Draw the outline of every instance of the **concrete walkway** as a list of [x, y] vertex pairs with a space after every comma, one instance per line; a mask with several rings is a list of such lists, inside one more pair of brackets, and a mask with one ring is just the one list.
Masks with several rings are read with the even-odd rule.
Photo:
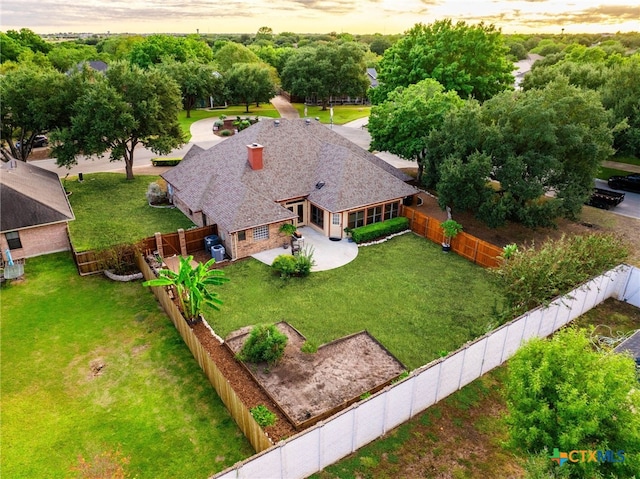
[[284, 96], [278, 95], [271, 100], [271, 103], [276, 109], [279, 113], [281, 117], [289, 120], [301, 118], [298, 112]]
[[[304, 240], [304, 247], [313, 247], [313, 258], [316, 264], [312, 269], [312, 272], [328, 270], [342, 266], [354, 260], [358, 254], [358, 247], [356, 243], [352, 243], [345, 239], [338, 241], [333, 241], [311, 227], [300, 227], [298, 230], [303, 236]], [[274, 259], [281, 254], [291, 254], [290, 247], [286, 249], [281, 247], [254, 254], [254, 258], [270, 266]]]

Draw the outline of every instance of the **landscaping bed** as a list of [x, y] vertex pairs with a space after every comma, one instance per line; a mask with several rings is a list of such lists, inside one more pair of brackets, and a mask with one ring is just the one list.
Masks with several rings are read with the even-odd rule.
[[[305, 353], [300, 350], [306, 339], [299, 332], [286, 322], [278, 322], [276, 327], [289, 338], [283, 356], [276, 365], [246, 363], [246, 366], [257, 381], [278, 404], [299, 430], [308, 427], [359, 400], [361, 396], [381, 389], [402, 374], [406, 368], [378, 342], [371, 335], [364, 331], [341, 338], [319, 347], [315, 353]], [[226, 344], [233, 354], [239, 353], [249, 334], [248, 327], [227, 336]]]

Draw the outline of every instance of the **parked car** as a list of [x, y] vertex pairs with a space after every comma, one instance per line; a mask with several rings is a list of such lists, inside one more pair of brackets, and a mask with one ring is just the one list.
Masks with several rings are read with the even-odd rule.
[[[44, 147], [48, 145], [48, 140], [47, 136], [43, 135], [38, 135], [34, 138], [33, 147], [35, 148]], [[21, 142], [16, 142], [16, 148], [20, 149]]]
[[640, 174], [636, 173], [630, 175], [622, 176], [613, 176], [609, 178], [608, 182], [608, 186], [613, 189], [623, 190], [640, 193]]
[[626, 193], [620, 193], [598, 188], [594, 188], [590, 197], [586, 203], [587, 205], [603, 209], [609, 209], [616, 206], [621, 203], [624, 199]]

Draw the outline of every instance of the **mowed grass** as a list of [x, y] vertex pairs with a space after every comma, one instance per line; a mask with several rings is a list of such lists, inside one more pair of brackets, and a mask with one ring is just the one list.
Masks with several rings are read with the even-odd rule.
[[146, 237], [153, 236], [155, 232], [168, 233], [176, 232], [178, 228], [187, 229], [195, 225], [178, 209], [156, 208], [149, 206], [145, 194], [150, 183], [159, 180], [158, 176], [135, 175], [134, 180], [127, 180], [123, 173], [94, 173], [85, 175], [82, 184], [74, 178], [66, 181], [66, 188], [72, 192], [69, 200], [77, 220], [69, 222], [70, 235], [76, 251], [84, 251], [122, 243], [133, 243]]
[[[333, 107], [334, 114], [333, 121], [334, 124], [341, 125], [351, 121], [369, 116], [371, 108], [369, 105], [337, 105]], [[307, 106], [307, 117], [312, 118], [318, 118], [321, 123], [329, 124], [331, 120], [330, 117], [330, 108], [328, 107], [324, 110], [319, 106]], [[305, 104], [295, 103], [293, 105], [299, 113], [300, 117], [304, 117]]]
[[242, 118], [248, 117], [253, 118], [257, 116], [276, 118], [281, 116], [271, 103], [261, 103], [257, 108], [254, 102], [249, 109], [249, 113], [246, 113], [246, 107], [242, 105], [229, 106], [228, 108], [204, 109], [191, 110], [190, 114], [190, 118], [186, 118], [186, 112], [184, 109], [179, 115], [178, 120], [182, 130], [186, 136], [186, 141], [189, 141], [191, 137], [190, 128], [194, 122], [207, 118], [219, 118], [220, 115], [225, 115], [229, 119], [235, 119], [238, 115]]
[[487, 271], [452, 253], [442, 253], [441, 246], [410, 233], [378, 245], [360, 248], [358, 256], [353, 262], [333, 270], [312, 273], [308, 278], [292, 278], [285, 281], [274, 275], [270, 267], [252, 259], [235, 263], [224, 269], [231, 282], [215, 288], [224, 303], [220, 312], [208, 312], [207, 317], [215, 330], [223, 336], [244, 326], [286, 320], [310, 340], [320, 344], [366, 329], [410, 369], [414, 369], [438, 357], [443, 353], [455, 350], [468, 341], [486, 332], [491, 319], [493, 306], [501, 301], [501, 295], [494, 289]]
[[252, 449], [233, 421], [173, 326], [160, 309], [154, 297], [139, 283], [116, 283], [99, 276], [79, 277], [69, 253], [61, 253], [27, 260], [24, 280], [4, 286], [1, 291], [2, 476], [9, 478], [77, 477], [69, 471], [78, 464], [79, 455], [90, 462], [100, 453], [118, 451], [131, 462], [124, 467], [131, 477], [148, 478], [205, 477], [253, 454]]

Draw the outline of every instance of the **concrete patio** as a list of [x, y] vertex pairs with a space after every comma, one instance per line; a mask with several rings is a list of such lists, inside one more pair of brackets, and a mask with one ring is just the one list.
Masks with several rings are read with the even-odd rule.
[[[344, 239], [337, 241], [332, 241], [327, 237], [310, 227], [302, 227], [297, 230], [303, 235], [304, 241], [304, 246], [313, 248], [313, 258], [316, 264], [312, 269], [312, 272], [322, 271], [336, 268], [344, 265], [354, 260], [358, 254], [358, 248], [356, 244]], [[271, 265], [274, 259], [281, 254], [291, 254], [291, 248], [284, 249], [283, 247], [261, 252], [253, 255], [254, 258], [266, 264]]]

